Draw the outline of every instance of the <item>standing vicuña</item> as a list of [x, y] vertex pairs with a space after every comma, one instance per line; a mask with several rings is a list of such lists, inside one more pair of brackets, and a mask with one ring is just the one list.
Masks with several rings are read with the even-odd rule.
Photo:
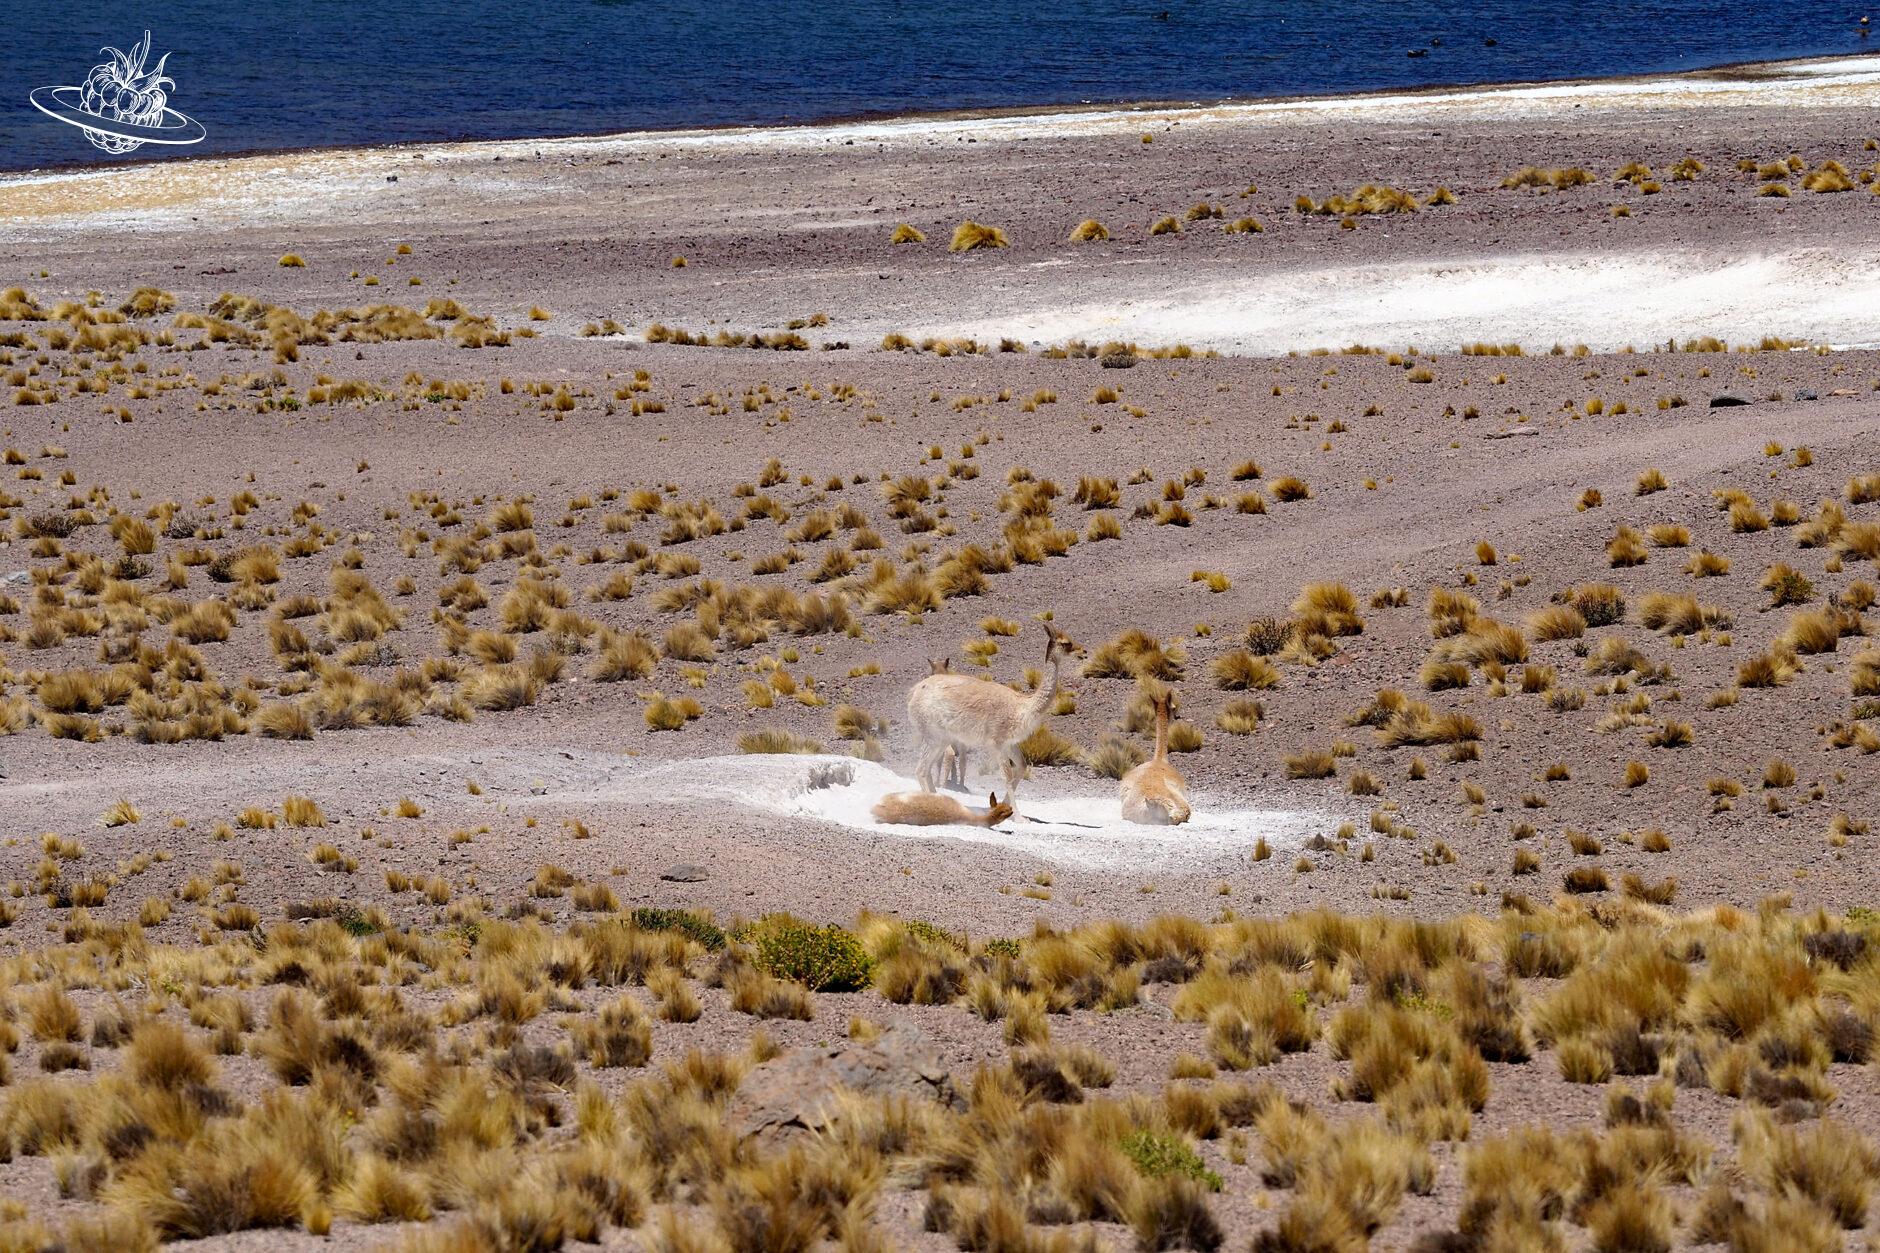
[[989, 794], [987, 809], [973, 809], [951, 796], [925, 792], [887, 794], [871, 810], [876, 820], [886, 824], [907, 825], [969, 825], [989, 828], [1012, 816], [1013, 809], [1009, 801], [1001, 801], [996, 793]]
[[1121, 780], [1120, 788], [1123, 817], [1127, 822], [1151, 825], [1177, 825], [1187, 821], [1191, 813], [1182, 776], [1167, 760], [1171, 697], [1166, 690], [1155, 696], [1156, 731], [1154, 755], [1150, 760], [1131, 769]]
[[1050, 681], [1030, 694], [1020, 694], [1000, 684], [971, 677], [946, 673], [931, 674], [913, 687], [908, 700], [909, 719], [920, 746], [918, 777], [922, 791], [935, 791], [934, 775], [949, 747], [962, 762], [967, 751], [985, 752], [993, 760], [1002, 760], [1009, 801], [1013, 802], [1025, 768], [1019, 745], [1039, 727], [1050, 712], [1060, 687], [1060, 670], [1063, 659], [1077, 648], [1071, 639], [1047, 623], [1048, 640], [1045, 659], [1050, 668]]

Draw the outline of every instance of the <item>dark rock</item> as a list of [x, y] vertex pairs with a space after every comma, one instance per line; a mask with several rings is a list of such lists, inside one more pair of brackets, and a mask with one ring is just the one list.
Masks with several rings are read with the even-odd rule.
[[1818, 397], [1817, 393], [1813, 389], [1801, 388], [1794, 393], [1794, 400], [1799, 401], [1816, 401]]
[[1747, 397], [1733, 393], [1721, 393], [1710, 398], [1708, 407], [1713, 408], [1744, 406], [1752, 403]]
[[804, 1133], [822, 1132], [839, 1122], [843, 1113], [839, 1096], [845, 1089], [869, 1097], [897, 1097], [933, 1100], [956, 1109], [964, 1105], [940, 1056], [921, 1030], [899, 1022], [871, 1041], [846, 1040], [823, 1048], [797, 1048], [752, 1069], [727, 1107], [726, 1122], [743, 1138], [786, 1139]]
[[661, 872], [660, 878], [665, 881], [683, 883], [694, 883], [707, 881], [709, 874], [705, 867], [694, 863], [676, 863]]

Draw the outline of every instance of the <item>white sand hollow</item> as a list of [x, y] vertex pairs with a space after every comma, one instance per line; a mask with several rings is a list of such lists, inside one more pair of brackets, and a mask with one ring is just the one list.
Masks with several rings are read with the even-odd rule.
[[[657, 763], [614, 786], [661, 795], [676, 806], [728, 803], [793, 819], [817, 821], [905, 840], [949, 838], [1009, 848], [1067, 866], [1116, 870], [1200, 868], [1247, 856], [1262, 835], [1277, 853], [1299, 848], [1314, 832], [1327, 833], [1338, 825], [1339, 816], [1310, 810], [1212, 807], [1207, 797], [1194, 797], [1195, 814], [1189, 823], [1173, 828], [1146, 827], [1123, 822], [1114, 784], [1084, 782], [1077, 795], [1050, 794], [1035, 780], [1027, 783], [1020, 798], [1021, 815], [991, 829], [968, 826], [917, 827], [881, 824], [872, 817], [872, 806], [887, 793], [917, 790], [918, 783], [879, 764], [841, 756], [747, 755]], [[982, 807], [984, 793], [965, 802]]]

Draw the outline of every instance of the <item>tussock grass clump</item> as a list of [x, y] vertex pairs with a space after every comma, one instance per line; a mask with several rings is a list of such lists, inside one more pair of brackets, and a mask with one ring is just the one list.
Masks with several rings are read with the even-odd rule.
[[1284, 761], [1287, 777], [1295, 779], [1322, 779], [1332, 777], [1336, 771], [1336, 760], [1331, 752], [1318, 748], [1307, 748], [1288, 755]]
[[1675, 635], [1694, 634], [1707, 628], [1727, 629], [1731, 622], [1730, 614], [1718, 607], [1700, 605], [1695, 598], [1685, 594], [1658, 592], [1650, 592], [1641, 597], [1637, 605], [1640, 622], [1647, 628]]
[[1574, 588], [1565, 601], [1571, 605], [1589, 627], [1607, 626], [1621, 621], [1625, 615], [1626, 603], [1621, 590], [1611, 584], [1595, 583]]
[[1851, 191], [1857, 186], [1844, 165], [1831, 159], [1803, 177], [1802, 186], [1804, 190], [1815, 193], [1831, 193]]
[[1630, 567], [1644, 564], [1648, 559], [1648, 551], [1639, 533], [1629, 526], [1621, 526], [1613, 539], [1608, 542], [1606, 549], [1609, 565], [1616, 568]]
[[1073, 228], [1069, 236], [1069, 241], [1074, 243], [1107, 241], [1110, 237], [1110, 231], [1097, 219], [1086, 219]]
[[1085, 477], [1080, 477], [1078, 486], [1072, 497], [1072, 502], [1083, 506], [1085, 510], [1116, 508], [1120, 501], [1120, 492], [1117, 482], [1114, 478]]
[[1248, 735], [1256, 731], [1264, 715], [1264, 706], [1258, 700], [1234, 700], [1227, 703], [1216, 715], [1216, 726], [1230, 735]]
[[1085, 754], [1074, 742], [1045, 726], [1040, 726], [1018, 746], [1026, 765], [1059, 766], [1068, 766], [1080, 764], [1085, 760]]
[[1132, 769], [1147, 760], [1147, 755], [1137, 744], [1116, 736], [1106, 736], [1093, 751], [1088, 754], [1085, 763], [1094, 773], [1101, 777], [1119, 780]]
[[1132, 628], [1092, 650], [1083, 668], [1083, 676], [1094, 678], [1129, 678], [1175, 683], [1183, 677], [1187, 654], [1178, 644], [1166, 644], [1142, 631]]
[[1220, 656], [1211, 664], [1210, 669], [1216, 688], [1228, 691], [1269, 690], [1279, 684], [1279, 673], [1276, 667], [1265, 658], [1245, 649], [1236, 649]]
[[1609, 890], [1610, 886], [1609, 880], [1604, 870], [1598, 867], [1577, 867], [1567, 872], [1563, 881], [1564, 890], [1570, 894], [1602, 893]]
[[1880, 696], [1880, 651], [1869, 649], [1856, 655], [1849, 664], [1849, 676], [1850, 694], [1856, 697], [1867, 697]]
[[1309, 197], [1300, 196], [1294, 206], [1301, 214], [1347, 218], [1368, 215], [1382, 215], [1415, 213], [1419, 206], [1413, 194], [1392, 186], [1381, 184], [1364, 184], [1348, 196], [1336, 194], [1321, 202], [1313, 202]]
[[1579, 611], [1571, 605], [1551, 605], [1533, 612], [1527, 619], [1527, 630], [1536, 643], [1581, 638], [1589, 625]]
[[1763, 590], [1771, 594], [1771, 608], [1803, 604], [1813, 599], [1815, 592], [1814, 584], [1805, 574], [1786, 563], [1778, 562], [1767, 571], [1760, 585]]
[[949, 244], [949, 252], [965, 252], [983, 248], [1005, 248], [1010, 244], [1002, 228], [982, 224], [967, 218], [957, 226]]
[[1319, 583], [1305, 586], [1292, 607], [1297, 631], [1302, 634], [1335, 638], [1362, 634], [1365, 620], [1358, 614], [1356, 597], [1345, 585], [1338, 583]]
[[1502, 189], [1514, 189], [1535, 187], [1562, 190], [1577, 186], [1589, 185], [1598, 181], [1592, 172], [1581, 167], [1543, 168], [1529, 166], [1504, 177], [1500, 184]]
[[821, 754], [827, 751], [822, 744], [812, 739], [779, 729], [772, 728], [746, 733], [738, 738], [738, 748], [741, 753], [752, 754]]

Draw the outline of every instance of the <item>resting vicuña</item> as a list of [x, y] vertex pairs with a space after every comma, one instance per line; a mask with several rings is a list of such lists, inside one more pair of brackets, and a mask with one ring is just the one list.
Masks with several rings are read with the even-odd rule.
[[1120, 788], [1123, 818], [1128, 822], [1151, 825], [1174, 825], [1186, 822], [1192, 813], [1181, 774], [1167, 761], [1171, 695], [1163, 690], [1154, 700], [1156, 727], [1154, 754], [1150, 760], [1134, 767], [1121, 779]]
[[873, 807], [872, 814], [878, 822], [900, 825], [969, 825], [989, 828], [1013, 815], [1013, 808], [1009, 802], [1001, 801], [995, 793], [989, 794], [987, 809], [970, 808], [952, 796], [929, 792], [887, 794]]
[[947, 673], [932, 674], [914, 686], [908, 700], [909, 720], [916, 734], [920, 753], [918, 777], [923, 792], [935, 790], [935, 773], [949, 747], [962, 758], [967, 751], [978, 751], [1003, 760], [1009, 800], [1014, 800], [1025, 767], [1019, 745], [1039, 727], [1050, 712], [1059, 690], [1062, 659], [1077, 648], [1071, 639], [1047, 623], [1046, 661], [1050, 668], [1050, 681], [1029, 694], [1021, 694], [995, 682]]

